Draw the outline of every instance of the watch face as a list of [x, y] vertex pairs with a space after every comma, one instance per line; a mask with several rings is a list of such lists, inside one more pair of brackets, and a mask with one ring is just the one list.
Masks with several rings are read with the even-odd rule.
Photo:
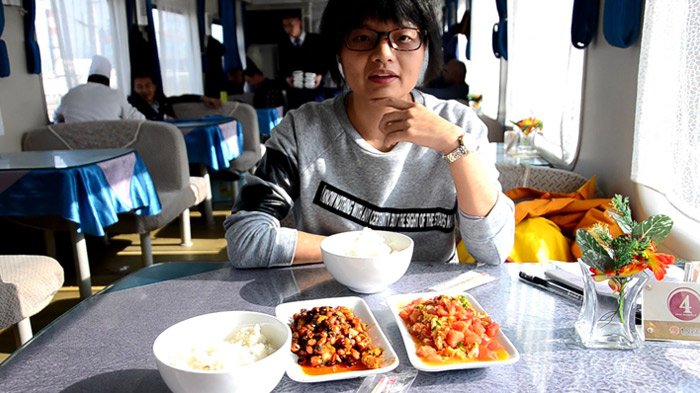
[[458, 138], [458, 147], [454, 150], [443, 157], [449, 162], [451, 163], [464, 156], [476, 150], [476, 145], [474, 141], [469, 139], [465, 133]]
[[473, 152], [477, 150], [478, 146], [475, 140], [469, 136], [468, 137], [466, 133], [461, 136], [459, 140], [460, 144], [464, 149], [466, 153]]

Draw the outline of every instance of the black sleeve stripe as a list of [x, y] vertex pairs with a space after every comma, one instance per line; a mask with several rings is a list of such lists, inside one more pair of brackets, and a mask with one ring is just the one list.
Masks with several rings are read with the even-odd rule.
[[278, 150], [268, 148], [257, 169], [254, 176], [248, 176], [234, 211], [241, 210], [265, 212], [281, 220], [286, 216], [299, 195], [299, 182], [298, 169], [287, 156]]

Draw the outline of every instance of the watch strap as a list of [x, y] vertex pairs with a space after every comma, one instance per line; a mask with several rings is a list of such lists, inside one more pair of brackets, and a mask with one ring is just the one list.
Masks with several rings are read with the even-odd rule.
[[465, 138], [466, 133], [458, 136], [458, 147], [449, 153], [442, 157], [450, 164], [465, 156], [475, 150], [471, 149], [466, 145]]

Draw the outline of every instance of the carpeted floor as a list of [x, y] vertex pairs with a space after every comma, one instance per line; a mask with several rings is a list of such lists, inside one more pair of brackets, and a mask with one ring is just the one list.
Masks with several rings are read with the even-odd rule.
[[[151, 234], [155, 264], [173, 261], [227, 261], [226, 244], [223, 231], [223, 221], [230, 211], [230, 205], [215, 206], [215, 221], [213, 225], [206, 225], [205, 221], [197, 211], [193, 210], [191, 220], [193, 247], [180, 247], [179, 220], [176, 220], [167, 226]], [[93, 293], [101, 289], [142, 266], [140, 253], [139, 236], [135, 234], [110, 237], [109, 242], [101, 238], [86, 237], [92, 277]], [[56, 233], [56, 258], [63, 267], [65, 276], [64, 286], [55, 296], [51, 304], [30, 319], [34, 333], [40, 330], [79, 302], [78, 290], [75, 284], [75, 270], [70, 239], [67, 233]], [[8, 221], [0, 221], [0, 230], [5, 234], [0, 245], [0, 254], [34, 254], [45, 255], [43, 231], [21, 226]], [[0, 330], [0, 362], [16, 349], [14, 328]]]

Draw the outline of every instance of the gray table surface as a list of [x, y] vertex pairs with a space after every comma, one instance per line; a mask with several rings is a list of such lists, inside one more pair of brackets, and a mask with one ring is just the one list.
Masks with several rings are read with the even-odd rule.
[[[0, 392], [168, 392], [158, 373], [151, 345], [159, 333], [174, 323], [200, 314], [229, 310], [251, 310], [274, 314], [274, 307], [281, 302], [342, 296], [361, 296], [369, 305], [400, 359], [397, 371], [412, 369], [397, 326], [385, 302], [387, 296], [397, 293], [421, 292], [474, 266], [413, 263], [404, 277], [383, 293], [368, 295], [355, 294], [332, 279], [322, 265], [266, 270], [237, 270], [225, 265], [210, 265], [214, 270], [177, 278], [174, 271], [194, 264], [169, 263], [135, 273], [112, 288], [87, 299], [49, 326], [0, 366]], [[475, 369], [434, 373], [419, 372], [411, 388], [410, 392], [547, 392], [551, 391], [662, 392], [700, 392], [700, 346], [673, 342], [645, 342], [642, 348], [633, 351], [585, 350], [577, 341], [573, 327], [579, 308], [577, 304], [520, 282], [517, 278], [518, 264], [507, 264], [502, 266], [477, 268], [496, 277], [496, 281], [480, 286], [469, 291], [501, 326], [520, 353], [520, 360], [514, 364]], [[362, 379], [306, 384], [297, 383], [285, 376], [275, 390], [282, 392], [353, 392], [360, 386]]]

